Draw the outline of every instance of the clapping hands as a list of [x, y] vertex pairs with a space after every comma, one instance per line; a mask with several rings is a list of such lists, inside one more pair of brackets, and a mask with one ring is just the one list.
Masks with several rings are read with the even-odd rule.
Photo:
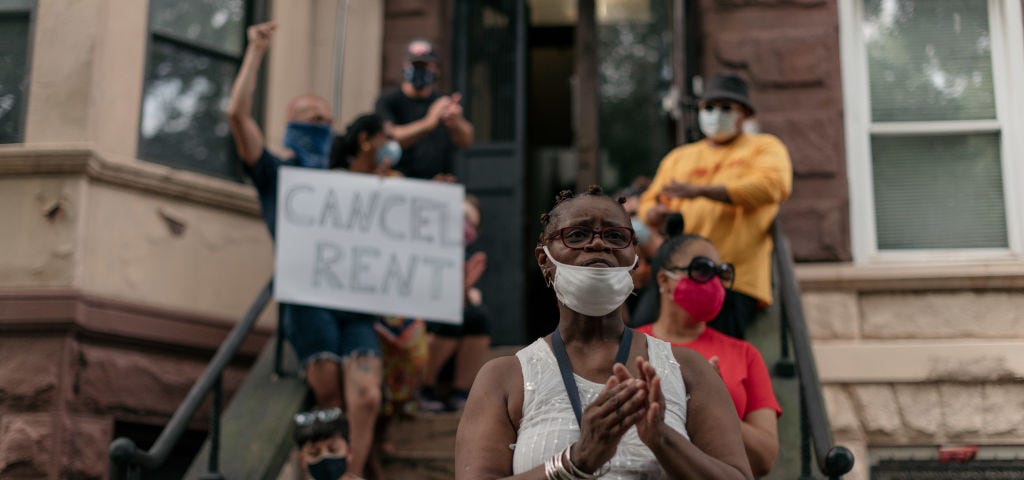
[[[637, 380], [646, 386], [646, 391], [643, 414], [636, 422], [637, 432], [640, 439], [647, 447], [652, 447], [660, 443], [664, 433], [665, 399], [661, 386], [661, 380], [652, 364], [641, 357], [637, 357], [636, 365], [639, 376]], [[623, 366], [621, 370], [629, 377], [629, 373]], [[619, 369], [615, 369], [618, 376]]]
[[641, 357], [636, 357], [636, 369], [638, 374], [635, 378], [623, 364], [616, 364], [613, 368], [613, 377], [620, 383], [627, 383], [632, 382], [636, 385], [642, 400], [639, 410], [634, 422], [630, 426], [636, 425], [638, 435], [641, 441], [647, 445], [652, 446], [660, 442], [663, 431], [665, 412], [665, 399], [661, 387], [661, 380], [652, 364]]
[[463, 118], [463, 109], [461, 102], [462, 97], [460, 93], [454, 93], [449, 96], [442, 96], [436, 99], [429, 108], [425, 117], [431, 121], [431, 125], [443, 124], [447, 127], [452, 128]]
[[623, 435], [634, 425], [641, 441], [651, 447], [662, 441], [665, 430], [665, 399], [661, 387], [661, 380], [652, 364], [641, 357], [636, 357], [637, 376], [633, 376], [623, 364], [614, 364], [613, 373], [596, 400], [585, 409], [583, 414], [580, 439], [574, 446], [570, 456], [576, 466], [586, 472], [593, 472], [612, 458]]
[[570, 456], [574, 465], [585, 472], [593, 472], [609, 461], [615, 454], [622, 436], [644, 415], [647, 391], [643, 382], [630, 376], [623, 365], [617, 363], [614, 367], [615, 372], [606, 383], [605, 387], [594, 401], [584, 409], [581, 421], [581, 432], [580, 439], [573, 447]]

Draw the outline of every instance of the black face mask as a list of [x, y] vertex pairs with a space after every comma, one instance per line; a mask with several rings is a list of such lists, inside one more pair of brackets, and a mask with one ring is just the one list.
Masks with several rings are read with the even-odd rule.
[[307, 468], [311, 476], [316, 480], [337, 480], [346, 472], [347, 466], [347, 456], [325, 456], [316, 462], [309, 464]]
[[421, 90], [433, 84], [436, 79], [435, 73], [424, 67], [416, 67], [408, 66], [404, 68], [403, 73], [404, 79], [410, 83], [417, 90]]

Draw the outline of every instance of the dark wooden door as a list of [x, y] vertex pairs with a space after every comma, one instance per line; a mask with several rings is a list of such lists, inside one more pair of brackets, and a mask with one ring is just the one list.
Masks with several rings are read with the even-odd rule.
[[494, 344], [503, 345], [525, 343], [524, 300], [526, 262], [532, 261], [532, 243], [525, 237], [524, 192], [526, 185], [524, 159], [525, 133], [525, 67], [527, 7], [524, 0], [455, 0], [453, 56], [453, 89], [463, 94], [465, 112], [476, 128], [476, 144], [462, 152], [455, 172], [468, 191], [480, 198], [482, 210], [482, 225], [477, 247], [488, 254], [487, 270], [479, 285], [491, 317]]

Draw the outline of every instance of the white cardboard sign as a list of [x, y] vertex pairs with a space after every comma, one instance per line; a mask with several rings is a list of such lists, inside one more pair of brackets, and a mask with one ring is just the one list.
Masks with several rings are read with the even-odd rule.
[[464, 248], [463, 243], [463, 214], [464, 186], [455, 184], [281, 166], [279, 174], [276, 232], [275, 296], [278, 301], [374, 314], [406, 316], [457, 324], [462, 322]]

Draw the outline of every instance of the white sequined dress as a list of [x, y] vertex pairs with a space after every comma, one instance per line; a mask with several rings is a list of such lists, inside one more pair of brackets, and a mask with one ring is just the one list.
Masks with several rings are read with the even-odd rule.
[[[521, 365], [524, 382], [523, 416], [514, 448], [513, 473], [519, 474], [542, 464], [579, 438], [580, 431], [564, 386], [556, 359], [549, 345], [542, 338], [516, 353]], [[648, 342], [649, 359], [660, 377], [667, 405], [665, 419], [666, 424], [688, 438], [685, 428], [687, 396], [679, 365], [675, 359], [669, 343], [644, 335]], [[668, 478], [651, 451], [642, 443], [634, 426], [624, 436], [611, 463], [609, 473], [601, 478], [611, 480], [651, 480]], [[584, 408], [595, 400], [605, 385], [586, 380], [574, 374]]]

